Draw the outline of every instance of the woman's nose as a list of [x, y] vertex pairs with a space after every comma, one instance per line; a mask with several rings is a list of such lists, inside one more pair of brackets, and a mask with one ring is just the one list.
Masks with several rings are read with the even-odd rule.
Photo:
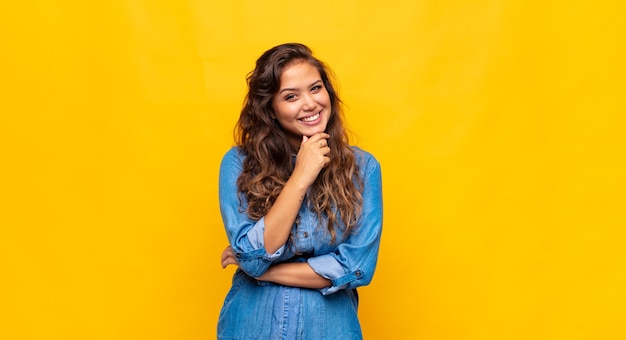
[[307, 94], [302, 97], [303, 103], [303, 107], [302, 105], [303, 110], [308, 111], [314, 110], [316, 105], [315, 106], [315, 102], [312, 96]]

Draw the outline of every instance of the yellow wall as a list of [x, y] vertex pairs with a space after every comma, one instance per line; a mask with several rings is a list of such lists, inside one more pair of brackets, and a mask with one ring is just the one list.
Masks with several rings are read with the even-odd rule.
[[180, 1], [4, 1], [0, 8], [1, 121], [0, 292], [0, 339], [214, 339], [216, 319], [233, 270], [219, 268], [219, 256], [225, 243], [217, 202], [217, 165], [232, 141], [232, 132], [245, 90], [244, 78], [261, 52], [278, 43], [296, 40], [307, 44], [336, 71], [356, 142], [376, 155], [384, 166], [385, 224], [378, 272], [371, 286], [361, 289], [361, 319], [367, 339], [622, 339], [626, 337], [626, 236], [626, 145], [624, 135], [626, 104], [624, 1], [411, 1], [397, 2], [324, 1], [310, 2], [274, 1]]

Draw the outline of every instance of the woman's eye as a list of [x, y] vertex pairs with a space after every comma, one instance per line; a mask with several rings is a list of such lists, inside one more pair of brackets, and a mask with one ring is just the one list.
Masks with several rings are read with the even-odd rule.
[[285, 99], [286, 100], [292, 100], [296, 97], [295, 96], [294, 94], [290, 94], [286, 96]]
[[311, 91], [317, 91], [321, 89], [322, 88], [321, 85], [315, 85], [317, 86], [313, 86], [311, 89]]

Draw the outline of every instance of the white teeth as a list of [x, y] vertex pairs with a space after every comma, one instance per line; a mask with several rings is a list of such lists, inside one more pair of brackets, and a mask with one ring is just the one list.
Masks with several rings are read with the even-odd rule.
[[314, 121], [315, 120], [319, 118], [320, 114], [321, 113], [318, 113], [312, 116], [306, 117], [301, 119], [301, 121], [308, 122]]

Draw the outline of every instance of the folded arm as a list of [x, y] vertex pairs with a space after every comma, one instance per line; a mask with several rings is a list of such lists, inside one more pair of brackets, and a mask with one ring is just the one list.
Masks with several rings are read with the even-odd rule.
[[[272, 265], [261, 275], [255, 278], [258, 280], [271, 282], [287, 286], [316, 289], [328, 287], [332, 285], [331, 281], [323, 277], [315, 272], [307, 262], [300, 262], [298, 263], [284, 263]], [[239, 265], [231, 247], [229, 246], [223, 251], [221, 260], [222, 268], [231, 265]]]
[[[283, 260], [290, 258], [294, 254], [286, 254], [287, 249], [280, 247], [275, 254], [267, 254], [264, 249], [258, 249], [247, 254], [239, 253], [228, 247], [222, 255], [222, 266], [233, 264], [237, 265], [250, 275], [262, 281], [267, 281], [285, 285], [319, 289], [325, 295], [334, 293], [342, 289], [354, 288], [369, 284], [372, 279], [376, 265], [382, 229], [382, 190], [380, 165], [372, 156], [366, 155], [362, 166], [364, 176], [363, 207], [359, 225], [357, 229], [345, 242], [338, 245], [334, 251], [321, 255], [312, 257], [303, 263], [289, 263], [273, 264], [279, 257]], [[266, 259], [263, 270], [251, 273], [249, 267], [250, 259], [255, 259], [256, 263], [261, 259]]]

